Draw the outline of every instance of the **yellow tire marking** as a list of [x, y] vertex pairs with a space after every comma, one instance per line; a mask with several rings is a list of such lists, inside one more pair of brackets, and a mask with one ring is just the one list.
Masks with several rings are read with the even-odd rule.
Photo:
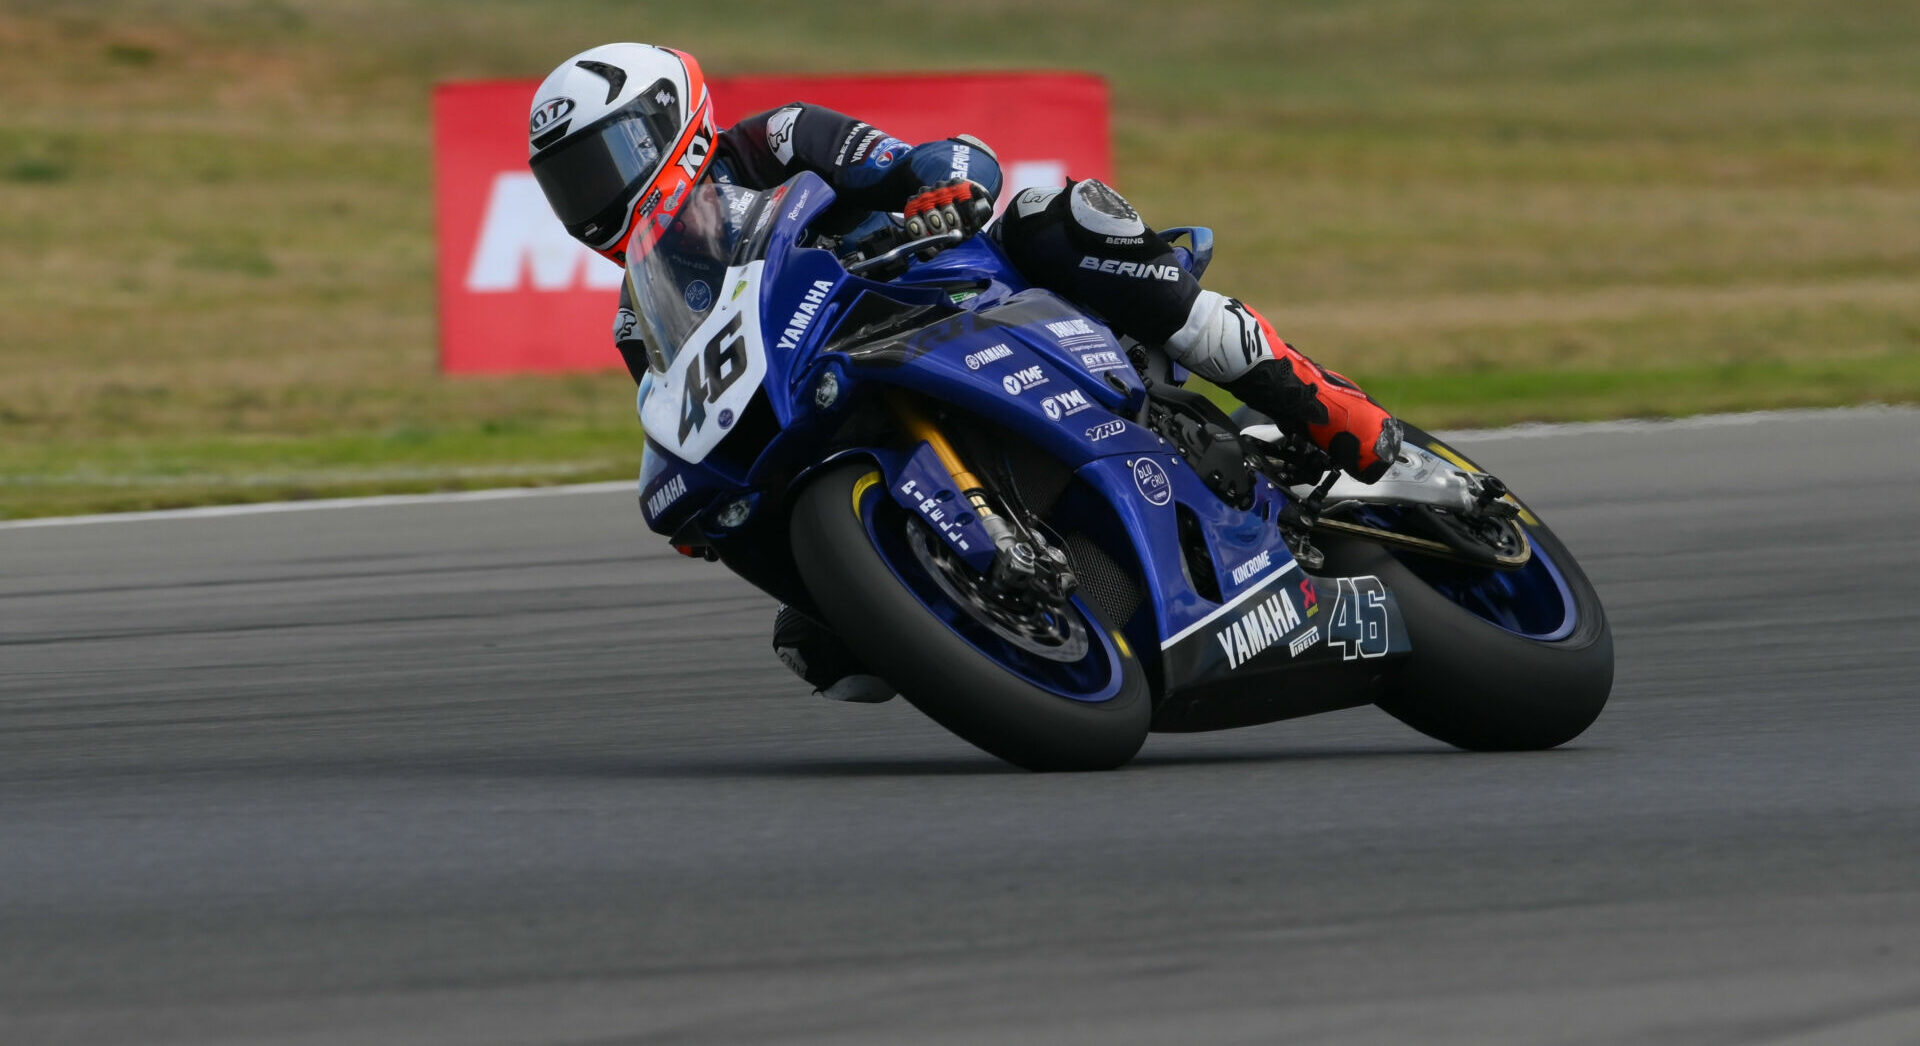
[[857, 480], [852, 489], [852, 508], [855, 515], [859, 517], [861, 499], [867, 490], [881, 481], [881, 473], [877, 469], [864, 475]]
[[1123, 658], [1128, 659], [1132, 659], [1133, 655], [1129, 645], [1123, 635], [1119, 631], [1114, 631], [1110, 633], [1116, 644]]
[[1457, 466], [1472, 472], [1478, 473], [1483, 471], [1477, 466], [1449, 448], [1437, 442], [1433, 442], [1426, 445], [1429, 450]]
[[[1475, 473], [1483, 473], [1483, 470], [1447, 447], [1437, 442], [1432, 442], [1427, 445], [1429, 450], [1459, 467]], [[1519, 507], [1519, 518], [1525, 523], [1532, 526], [1540, 526], [1540, 521], [1521, 501], [1509, 494], [1505, 499]]]

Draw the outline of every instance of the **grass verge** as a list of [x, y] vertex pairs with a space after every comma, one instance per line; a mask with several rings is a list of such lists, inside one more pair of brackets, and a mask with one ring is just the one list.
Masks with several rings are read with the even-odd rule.
[[1920, 399], [1920, 7], [1860, 0], [1746, 0], [1726, 5], [1560, 5], [1521, 0], [1390, 0], [1294, 4], [982, 0], [935, 34], [890, 31], [927, 22], [928, 6], [897, 0], [795, 4], [740, 0], [649, 11], [642, 30], [621, 3], [538, 5], [502, 0], [102, 0], [54, 5], [0, 3], [0, 322], [0, 518], [273, 498], [631, 477], [638, 454], [630, 381], [622, 374], [448, 382], [434, 372], [428, 89], [441, 78], [538, 76], [568, 52], [634, 32], [696, 52], [710, 71], [1068, 67], [1101, 72], [1113, 85], [1120, 185], [1153, 222], [1215, 226], [1221, 248], [1208, 284], [1254, 303], [1314, 357], [1363, 381], [1390, 407], [1428, 426]]

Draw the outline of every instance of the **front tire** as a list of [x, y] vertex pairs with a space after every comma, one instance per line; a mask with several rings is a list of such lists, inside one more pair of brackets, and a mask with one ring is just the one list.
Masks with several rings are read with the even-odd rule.
[[[801, 491], [792, 510], [791, 534], [798, 570], [825, 618], [861, 658], [930, 718], [984, 751], [1029, 770], [1105, 770], [1126, 764], [1144, 743], [1151, 718], [1151, 699], [1144, 672], [1123, 639], [1077, 598], [1064, 611], [1079, 616], [1074, 630], [1088, 639], [1086, 656], [1049, 689], [982, 652], [981, 645], [994, 646], [993, 628], [933, 581], [923, 560], [908, 552], [907, 528], [924, 526], [892, 501], [871, 462], [857, 462], [828, 468]], [[1047, 661], [1023, 656], [1016, 645], [994, 648], [1046, 679]]]

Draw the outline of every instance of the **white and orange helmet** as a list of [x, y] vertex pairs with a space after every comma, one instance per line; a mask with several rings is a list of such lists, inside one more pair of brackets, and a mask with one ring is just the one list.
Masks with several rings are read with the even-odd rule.
[[673, 49], [633, 43], [601, 44], [569, 59], [549, 74], [535, 93], [529, 120], [530, 167], [555, 213], [571, 235], [607, 258], [624, 265], [628, 253], [648, 250], [688, 199], [689, 191], [710, 166], [715, 135], [711, 103], [699, 65], [691, 55]]

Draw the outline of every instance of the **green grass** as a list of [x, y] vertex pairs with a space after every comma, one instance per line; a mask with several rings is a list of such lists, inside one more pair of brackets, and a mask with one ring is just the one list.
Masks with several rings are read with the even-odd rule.
[[459, 490], [518, 485], [580, 482], [626, 475], [633, 471], [631, 428], [521, 427], [491, 421], [468, 425], [398, 426], [385, 431], [332, 435], [245, 435], [186, 438], [136, 438], [93, 441], [80, 450], [59, 445], [23, 454], [10, 474], [0, 480], [0, 492], [42, 506], [48, 514], [158, 509], [222, 502], [266, 501], [431, 490]]
[[1618, 417], [1669, 417], [1702, 412], [1815, 407], [1840, 402], [1912, 401], [1920, 397], [1920, 359], [1910, 356], [1717, 364], [1694, 363], [1658, 368], [1643, 367], [1602, 370], [1505, 370], [1479, 374], [1449, 374], [1415, 377], [1382, 376], [1368, 382], [1378, 394], [1427, 426], [1445, 427], [1532, 420], [1593, 420]]
[[441, 78], [539, 76], [566, 53], [634, 34], [693, 50], [712, 72], [1074, 67], [1110, 78], [1120, 185], [1154, 222], [1215, 226], [1221, 243], [1209, 284], [1259, 305], [1291, 340], [1422, 425], [1455, 425], [1920, 399], [1920, 18], [1914, 3], [1732, 0], [1709, 4], [1455, 0], [976, 3], [963, 12], [904, 2], [726, 3], [673, 7], [507, 0], [82, 0], [56, 5], [0, 0], [0, 516], [18, 516], [292, 496], [631, 477], [639, 439], [626, 375], [446, 380], [435, 373], [428, 91]]

